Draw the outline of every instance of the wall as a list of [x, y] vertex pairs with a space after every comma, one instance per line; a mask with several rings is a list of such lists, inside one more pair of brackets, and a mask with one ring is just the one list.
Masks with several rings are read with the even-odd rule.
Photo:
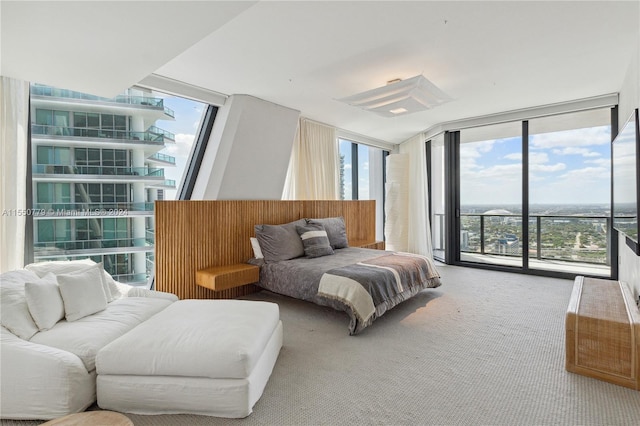
[[[638, 32], [638, 39], [637, 48], [633, 55], [623, 84], [620, 91], [619, 106], [619, 122], [621, 126], [632, 113], [634, 109], [640, 107], [640, 32]], [[640, 259], [626, 244], [624, 236], [620, 236], [619, 241], [619, 279], [630, 284], [636, 300], [640, 294]]]
[[285, 179], [300, 112], [247, 95], [233, 95], [227, 99], [224, 105], [219, 109], [193, 192], [192, 199], [227, 200], [251, 199], [258, 200], [277, 200], [281, 199]]

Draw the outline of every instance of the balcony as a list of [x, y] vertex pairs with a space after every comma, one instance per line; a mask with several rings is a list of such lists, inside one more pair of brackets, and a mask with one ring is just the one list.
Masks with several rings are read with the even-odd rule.
[[164, 169], [160, 168], [140, 167], [114, 166], [95, 166], [73, 165], [41, 164], [37, 164], [33, 166], [32, 174], [37, 175], [41, 174], [72, 175], [93, 175], [106, 176], [151, 177], [164, 178]]
[[[568, 273], [609, 276], [611, 263], [610, 252], [610, 217], [585, 215], [534, 215], [529, 216], [529, 236], [528, 249], [529, 269], [544, 270]], [[462, 261], [509, 266], [522, 267], [523, 250], [522, 237], [522, 216], [515, 214], [469, 214], [461, 213], [460, 257]], [[444, 221], [440, 218], [435, 222], [444, 227]], [[438, 233], [444, 236], [444, 228]]]
[[147, 130], [147, 132], [153, 134], [163, 136], [165, 141], [175, 142], [175, 134], [167, 131], [156, 126], [150, 126]]
[[148, 157], [148, 160], [161, 162], [162, 163], [166, 164], [175, 165], [176, 163], [176, 158], [172, 156], [160, 153], [156, 153]]
[[165, 179], [164, 181], [156, 183], [155, 182], [148, 186], [169, 189], [175, 189], [176, 187], [176, 181], [172, 179]]
[[134, 142], [158, 145], [164, 145], [167, 141], [172, 142], [176, 141], [167, 139], [164, 134], [153, 133], [149, 131], [143, 132], [126, 131], [122, 130], [101, 129], [70, 127], [32, 124], [31, 129], [32, 135], [39, 135], [57, 138], [85, 138], [107, 139], [111, 142], [129, 143]]
[[154, 203], [150, 202], [119, 202], [97, 203], [87, 203], [77, 202], [75, 203], [35, 203], [33, 209], [34, 217], [55, 218], [64, 218], [73, 217], [77, 218], [90, 217], [112, 217], [135, 216], [149, 216], [153, 215], [154, 209]]
[[149, 107], [162, 110], [168, 116], [175, 118], [174, 111], [164, 106], [164, 102], [162, 98], [158, 98], [145, 96], [134, 96], [120, 95], [113, 98], [106, 98], [69, 90], [56, 88], [48, 86], [31, 85], [31, 95], [55, 98], [72, 99], [110, 103], [124, 104]]

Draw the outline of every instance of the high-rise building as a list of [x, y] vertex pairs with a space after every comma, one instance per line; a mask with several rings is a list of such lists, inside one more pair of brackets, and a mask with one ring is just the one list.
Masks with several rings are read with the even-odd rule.
[[35, 84], [31, 88], [31, 137], [34, 227], [34, 261], [90, 258], [104, 264], [104, 268], [119, 281], [134, 284], [145, 284], [153, 269], [154, 234], [153, 207], [154, 200], [164, 198], [164, 189], [175, 189], [175, 181], [164, 178], [164, 166], [175, 166], [175, 157], [160, 153], [167, 143], [175, 143], [175, 135], [156, 126], [157, 120], [174, 120], [174, 112], [165, 107], [162, 99], [136, 89], [111, 99]]

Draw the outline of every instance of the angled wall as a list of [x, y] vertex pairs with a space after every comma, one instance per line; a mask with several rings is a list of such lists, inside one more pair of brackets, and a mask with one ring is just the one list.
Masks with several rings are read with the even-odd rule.
[[192, 200], [277, 200], [281, 198], [300, 112], [247, 95], [232, 95], [219, 110], [194, 189]]

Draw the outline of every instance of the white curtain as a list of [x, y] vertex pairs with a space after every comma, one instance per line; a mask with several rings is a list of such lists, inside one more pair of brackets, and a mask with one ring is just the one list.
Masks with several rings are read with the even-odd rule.
[[433, 258], [429, 211], [429, 204], [428, 181], [426, 163], [426, 146], [423, 134], [419, 134], [400, 145], [399, 149], [400, 153], [408, 154], [410, 158], [409, 169], [409, 201], [408, 206], [409, 214], [408, 251], [414, 253], [421, 254]]
[[26, 218], [25, 214], [27, 205], [26, 188], [27, 158], [29, 118], [29, 83], [5, 77], [0, 77], [0, 171], [1, 175], [0, 190], [0, 253], [0, 273], [23, 267], [24, 263], [25, 232]]
[[339, 199], [339, 151], [335, 128], [318, 123], [302, 118], [300, 121], [293, 148], [282, 199], [293, 199], [304, 200]]
[[406, 154], [389, 154], [386, 159], [385, 208], [385, 217], [384, 232], [386, 249], [393, 251], [408, 252], [409, 198], [409, 163], [410, 157]]

